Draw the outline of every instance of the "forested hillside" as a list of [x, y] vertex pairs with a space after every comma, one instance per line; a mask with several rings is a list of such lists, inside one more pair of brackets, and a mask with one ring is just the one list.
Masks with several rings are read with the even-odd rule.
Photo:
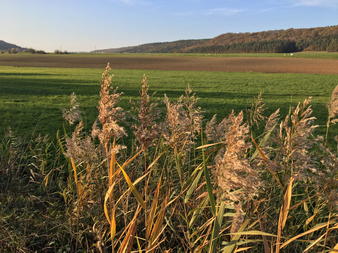
[[18, 45], [8, 43], [2, 40], [0, 40], [0, 50], [8, 51], [6, 50], [14, 48], [19, 50], [17, 51], [21, 51], [25, 49], [24, 48], [17, 46]]
[[287, 30], [283, 30], [265, 31], [253, 33], [229, 33], [223, 34], [212, 39], [200, 46], [196, 46], [188, 50], [188, 52], [201, 53], [246, 53], [284, 53], [300, 51], [323, 51], [338, 52], [338, 26], [331, 26], [329, 27], [321, 27], [305, 29], [295, 29], [291, 28]]
[[199, 53], [285, 53], [301, 51], [321, 51], [338, 52], [338, 26], [330, 26], [324, 27], [295, 29], [264, 31], [252, 33], [226, 33], [218, 36], [212, 39], [190, 40], [183, 40], [171, 42], [145, 44], [140, 46], [112, 49], [101, 50], [98, 52], [113, 53]]
[[191, 48], [194, 46], [200, 46], [204, 44], [206, 42], [210, 40], [208, 39], [202, 39], [200, 40], [182, 40], [171, 42], [160, 42], [140, 45], [140, 46], [129, 47], [117, 48], [101, 50], [94, 51], [94, 52], [115, 53], [171, 53], [182, 52]]

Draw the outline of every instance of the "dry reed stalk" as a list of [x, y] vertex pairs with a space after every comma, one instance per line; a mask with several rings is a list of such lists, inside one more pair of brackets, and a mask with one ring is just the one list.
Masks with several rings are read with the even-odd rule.
[[330, 123], [336, 124], [334, 123], [338, 122], [338, 119], [331, 119], [338, 116], [338, 86], [336, 86], [332, 93], [331, 97], [330, 102], [326, 104], [329, 114], [327, 124], [326, 136], [325, 141], [325, 145], [327, 145], [328, 134], [329, 128]]
[[70, 97], [70, 104], [69, 108], [65, 108], [61, 109], [63, 116], [69, 123], [71, 125], [78, 121], [82, 121], [81, 114], [85, 114], [85, 112], [79, 110], [79, 108], [80, 104], [77, 102], [77, 98], [75, 93], [73, 92]]
[[218, 124], [216, 124], [216, 115], [207, 125], [207, 129], [206, 133], [209, 140], [212, 140], [217, 143], [222, 142], [223, 146], [218, 152], [215, 158], [214, 175], [217, 181], [218, 190], [218, 195], [221, 201], [225, 201], [226, 205], [231, 205], [235, 207], [236, 211], [231, 227], [231, 233], [236, 233], [242, 225], [244, 221], [242, 206], [243, 201], [249, 200], [256, 196], [259, 188], [263, 187], [263, 182], [254, 163], [250, 162], [250, 159], [247, 155], [247, 150], [253, 146], [248, 142], [249, 136], [249, 124], [243, 124], [243, 112], [240, 112], [236, 117], [233, 110], [232, 113]]
[[262, 114], [266, 108], [264, 107], [265, 105], [261, 96], [263, 94], [261, 93], [260, 93], [257, 98], [258, 99], [254, 98], [254, 102], [252, 105], [251, 109], [249, 109], [250, 119], [250, 125], [253, 126], [254, 122], [259, 129], [259, 122], [267, 120], [266, 119], [266, 117]]
[[[255, 196], [256, 196], [258, 189], [263, 186], [262, 180], [261, 180], [257, 170], [254, 168], [246, 154], [247, 150], [252, 147], [247, 141], [249, 138], [249, 126], [246, 124], [242, 124], [243, 120], [243, 111], [236, 117], [233, 110], [232, 113], [213, 129], [211, 127], [212, 123], [209, 124], [208, 134], [209, 138], [217, 137], [216, 142], [223, 141], [224, 147], [219, 150], [215, 158], [215, 175], [217, 179], [219, 195], [222, 199], [227, 199], [228, 204], [232, 204], [239, 201], [248, 200]], [[212, 122], [215, 122], [215, 118], [213, 118]]]
[[[108, 144], [114, 137], [117, 139], [121, 138], [127, 135], [124, 128], [118, 125], [118, 123], [123, 122], [125, 118], [125, 113], [121, 107], [116, 107], [117, 103], [120, 101], [119, 98], [123, 93], [117, 93], [117, 88], [113, 89], [111, 82], [113, 75], [108, 76], [110, 69], [108, 62], [106, 69], [102, 75], [101, 82], [101, 86], [99, 106], [97, 107], [99, 111], [99, 115], [92, 128], [92, 137], [94, 138], [98, 137], [102, 146], [106, 152], [106, 157], [109, 157], [112, 151], [116, 154], [122, 149], [127, 147], [120, 145], [116, 145], [113, 150], [109, 149]], [[100, 122], [101, 126], [101, 130], [98, 126]]]
[[165, 143], [169, 146], [173, 147], [175, 154], [182, 154], [182, 163], [184, 163], [185, 158], [188, 152], [190, 151], [196, 137], [195, 135], [201, 132], [202, 116], [203, 112], [200, 107], [195, 107], [198, 99], [194, 97], [195, 94], [190, 95], [192, 91], [189, 86], [188, 86], [185, 92], [185, 96], [181, 96], [176, 103], [171, 103], [166, 95], [164, 101], [166, 105], [167, 111], [164, 128], [163, 135], [166, 141]]
[[321, 172], [318, 166], [319, 164], [317, 160], [318, 154], [315, 150], [311, 149], [323, 139], [321, 137], [313, 138], [312, 137], [314, 130], [319, 126], [313, 124], [315, 117], [311, 117], [312, 111], [310, 104], [311, 97], [303, 102], [303, 104], [299, 103], [297, 107], [292, 109], [292, 113], [285, 118], [270, 136], [270, 140], [265, 145], [264, 149], [267, 157], [274, 157], [270, 161], [269, 165], [275, 172], [284, 176], [285, 185], [287, 185], [291, 177], [296, 181], [301, 181], [306, 183], [309, 178], [312, 181], [317, 179]]
[[[338, 116], [338, 86], [336, 86], [332, 93], [331, 97], [330, 102], [326, 104], [326, 108], [327, 107], [329, 112], [329, 116], [330, 118], [334, 118]], [[338, 121], [338, 119], [334, 120], [331, 122], [334, 123]]]
[[156, 121], [160, 118], [162, 110], [157, 108], [160, 104], [158, 98], [154, 102], [150, 102], [156, 92], [155, 92], [149, 97], [148, 92], [149, 87], [145, 76], [144, 74], [142, 84], [142, 90], [138, 93], [140, 93], [140, 100], [136, 104], [130, 100], [130, 103], [133, 105], [132, 110], [136, 112], [138, 116], [131, 116], [136, 122], [136, 124], [131, 125], [134, 134], [138, 142], [142, 148], [146, 149], [152, 145], [154, 145], [155, 140], [160, 137], [161, 131], [161, 126]]

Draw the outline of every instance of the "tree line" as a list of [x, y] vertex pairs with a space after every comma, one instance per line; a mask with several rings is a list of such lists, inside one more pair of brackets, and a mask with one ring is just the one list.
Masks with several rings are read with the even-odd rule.
[[322, 37], [310, 40], [304, 40], [296, 41], [287, 39], [283, 40], [254, 41], [250, 42], [238, 43], [221, 45], [217, 45], [203, 46], [191, 48], [188, 52], [191, 53], [256, 53], [287, 53], [303, 51], [319, 51], [338, 52], [338, 35], [332, 35], [330, 36]]

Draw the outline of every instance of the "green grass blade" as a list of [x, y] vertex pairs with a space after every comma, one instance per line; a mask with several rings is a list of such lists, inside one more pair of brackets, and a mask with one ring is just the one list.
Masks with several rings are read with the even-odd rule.
[[237, 242], [240, 238], [242, 234], [240, 233], [243, 232], [249, 223], [250, 221], [250, 219], [247, 219], [242, 225], [240, 229], [238, 231], [235, 236], [232, 240], [225, 248], [224, 246], [222, 253], [233, 253], [236, 247], [237, 243]]
[[209, 200], [208, 196], [207, 198], [206, 196], [204, 199], [196, 209], [192, 216], [192, 217], [189, 223], [189, 227], [192, 227], [193, 224], [197, 218], [203, 210], [207, 204]]
[[[205, 155], [204, 148], [202, 148], [203, 159], [204, 171], [205, 176], [206, 180], [206, 184], [209, 198], [213, 215], [216, 215], [216, 211], [215, 202], [213, 194], [213, 189], [210, 178], [209, 172], [207, 166], [207, 161], [205, 157]], [[202, 146], [204, 145], [203, 142], [203, 130], [201, 130], [201, 138]]]
[[187, 203], [189, 200], [193, 192], [196, 188], [201, 176], [203, 172], [203, 170], [201, 170], [196, 177], [192, 184], [188, 190], [184, 200], [184, 203]]
[[210, 253], [214, 252], [215, 248], [215, 244], [217, 239], [218, 239], [219, 232], [222, 226], [222, 223], [224, 215], [225, 205], [224, 201], [223, 200], [219, 208], [218, 209], [218, 213], [214, 223], [214, 227], [211, 238], [211, 242], [209, 250], [209, 253]]
[[[277, 122], [266, 134], [259, 144], [259, 147], [265, 146], [264, 145], [270, 136], [272, 132], [275, 128], [277, 126]], [[259, 153], [259, 149], [258, 151], [257, 147], [254, 153], [251, 158], [251, 160], [255, 160], [254, 159]]]

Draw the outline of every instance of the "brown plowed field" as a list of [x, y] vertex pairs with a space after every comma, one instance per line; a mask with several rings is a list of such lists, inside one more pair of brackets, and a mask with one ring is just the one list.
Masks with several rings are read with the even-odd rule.
[[305, 73], [328, 74], [338, 74], [338, 60], [322, 59], [315, 59], [293, 58], [289, 57], [285, 58], [255, 57], [196, 57], [174, 56], [146, 56], [138, 55], [134, 56], [130, 55], [124, 56], [101, 55], [97, 56], [89, 55], [88, 56], [82, 55], [22, 55], [19, 54], [15, 55], [0, 55], [0, 66], [40, 67], [89, 68], [104, 68], [109, 61], [112, 69], [141, 69], [164, 70], [204, 71], [230, 71], [253, 72], [278, 73]]

